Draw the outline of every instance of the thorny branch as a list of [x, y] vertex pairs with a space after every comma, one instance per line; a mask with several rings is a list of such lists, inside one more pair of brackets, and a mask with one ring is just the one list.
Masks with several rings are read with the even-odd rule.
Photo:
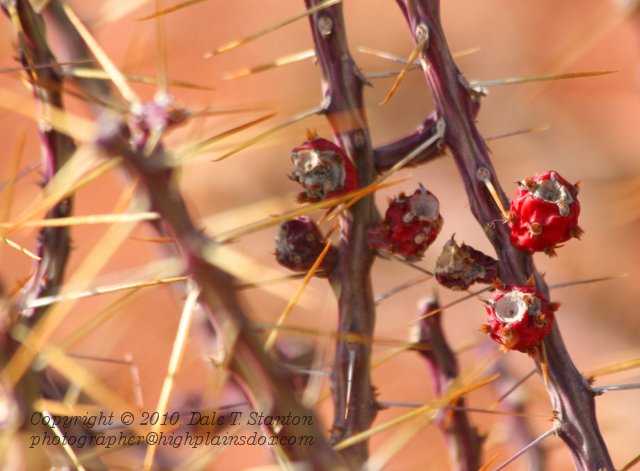
[[[391, 143], [375, 148], [374, 151], [376, 170], [381, 173], [391, 168], [404, 157], [409, 154], [437, 132], [438, 117], [436, 113], [431, 113], [413, 132]], [[407, 165], [414, 166], [425, 163], [442, 155], [442, 149], [439, 141], [433, 145], [426, 148]]]
[[[39, 107], [40, 116], [48, 116], [51, 109], [64, 109], [63, 96], [63, 76], [60, 68], [50, 65], [56, 63], [56, 59], [49, 47], [44, 22], [28, 1], [11, 0], [2, 2], [2, 9], [11, 21], [16, 31], [19, 59]], [[40, 298], [57, 294], [61, 287], [71, 250], [70, 227], [45, 227], [40, 230], [36, 254], [41, 258], [36, 262], [34, 272], [22, 292], [21, 304]], [[50, 127], [44, 119], [38, 122], [42, 153], [42, 186], [47, 185], [67, 162], [76, 149], [75, 143], [70, 137]], [[21, 402], [22, 414], [29, 416], [33, 401], [39, 395], [50, 398], [61, 398], [61, 393], [45, 372], [29, 372], [17, 387], [20, 391], [18, 397]], [[48, 306], [24, 309], [13, 330], [20, 333], [21, 328], [30, 328], [37, 323], [48, 308]], [[69, 196], [57, 203], [46, 213], [45, 219], [71, 217], [74, 197]], [[99, 460], [91, 458], [85, 463], [93, 469], [104, 469]], [[73, 431], [78, 437], [92, 432], [77, 426]], [[13, 339], [7, 353], [13, 351], [16, 344]]]
[[[201, 289], [201, 303], [217, 332], [224, 332], [223, 341], [230, 370], [242, 381], [255, 408], [267, 415], [282, 416], [313, 417], [311, 422], [287, 425], [277, 430], [270, 428], [266, 433], [313, 437], [313, 446], [283, 446], [284, 454], [290, 462], [304, 462], [316, 470], [343, 469], [344, 465], [324, 437], [318, 421], [314, 414], [300, 405], [290, 389], [287, 372], [266, 354], [235, 294], [235, 280], [227, 273], [208, 261], [207, 254], [215, 250], [215, 245], [191, 220], [184, 201], [175, 181], [175, 172], [161, 163], [166, 161], [166, 153], [161, 143], [156, 145], [149, 156], [143, 147], [135, 144], [128, 124], [117, 114], [104, 110], [98, 111], [102, 123], [96, 143], [98, 149], [109, 155], [123, 157], [132, 176], [138, 177], [147, 189], [153, 208], [160, 213], [172, 232], [185, 260], [188, 272]], [[50, 12], [61, 26], [61, 33], [69, 38], [71, 43], [79, 38], [69, 23], [62, 20], [59, 8]], [[74, 49], [71, 54], [85, 55], [84, 47]], [[91, 92], [91, 81], [81, 84]], [[109, 96], [103, 87], [97, 93], [103, 96]]]
[[[29, 2], [13, 0], [2, 2], [2, 8], [14, 25], [18, 40], [19, 57], [40, 109], [40, 113], [46, 115], [51, 107], [63, 109], [62, 89], [63, 79], [60, 70], [54, 67], [41, 67], [55, 63], [55, 58], [49, 48], [42, 19], [34, 12]], [[38, 240], [37, 255], [42, 259], [36, 262], [35, 271], [23, 292], [24, 301], [56, 294], [62, 282], [70, 251], [70, 229], [66, 227], [41, 228]], [[42, 150], [42, 186], [46, 185], [66, 162], [75, 150], [75, 145], [71, 138], [51, 128], [42, 121], [39, 127]], [[70, 216], [72, 212], [72, 197], [68, 197], [58, 203], [46, 214], [46, 218], [57, 218]], [[40, 308], [23, 311], [22, 323], [32, 325], [36, 323], [45, 309]]]
[[[438, 115], [445, 120], [447, 131], [445, 141], [457, 165], [465, 186], [472, 212], [485, 231], [499, 256], [501, 279], [508, 284], [524, 284], [532, 274], [535, 278], [537, 289], [548, 298], [549, 290], [544, 280], [534, 267], [531, 256], [517, 250], [510, 244], [508, 231], [505, 225], [499, 222], [503, 218], [482, 181], [488, 178], [493, 184], [503, 202], [507, 200], [497, 178], [489, 157], [487, 147], [474, 121], [474, 111], [477, 92], [472, 90], [458, 69], [449, 50], [440, 20], [440, 5], [438, 0], [397, 0], [409, 26], [415, 43], [428, 34], [428, 42], [422, 54], [425, 76], [434, 98]], [[544, 342], [548, 366], [548, 378], [547, 387], [558, 421], [557, 434], [568, 445], [576, 468], [583, 470], [614, 470], [613, 465], [597, 423], [593, 390], [575, 367], [564, 345], [558, 328], [555, 324], [553, 329]], [[541, 363], [536, 360], [539, 369]]]
[[[498, 361], [496, 365], [495, 371], [500, 374], [499, 378], [494, 384], [494, 388], [500, 397], [501, 410], [507, 411], [514, 414], [507, 416], [508, 428], [510, 431], [510, 438], [509, 443], [511, 449], [518, 450], [522, 449], [532, 443], [535, 439], [529, 423], [523, 415], [527, 411], [526, 396], [520, 389], [522, 386], [522, 380], [516, 382], [509, 371], [505, 368], [503, 362]], [[528, 448], [526, 454], [527, 467], [531, 471], [541, 471], [545, 469], [547, 462], [547, 451], [541, 442]], [[533, 369], [531, 374], [535, 373]]]
[[[448, 444], [452, 470], [463, 471], [477, 470], [481, 465], [481, 455], [483, 438], [471, 424], [468, 415], [464, 410], [465, 406], [465, 398], [460, 398], [449, 404], [453, 409], [444, 409], [439, 413], [436, 422], [442, 431]], [[431, 368], [436, 395], [441, 396], [446, 394], [451, 384], [458, 378], [459, 370], [458, 364], [455, 354], [445, 338], [441, 323], [442, 313], [440, 313], [423, 318], [419, 323], [418, 342], [429, 348], [416, 350], [419, 354], [425, 358]], [[439, 303], [434, 300], [428, 300], [420, 311], [420, 316], [439, 309]]]
[[[208, 261], [207, 255], [215, 250], [215, 243], [193, 224], [175, 180], [175, 172], [171, 169], [158, 164], [166, 159], [165, 151], [160, 144], [148, 158], [142, 150], [133, 148], [129, 140], [130, 135], [128, 126], [113, 115], [103, 113], [101, 131], [97, 144], [108, 155], [123, 157], [130, 172], [138, 176], [148, 192], [152, 208], [160, 214], [169, 226], [186, 262], [188, 272], [201, 289], [201, 302], [217, 332], [224, 332], [223, 340], [230, 368], [242, 381], [255, 408], [268, 415], [285, 416], [308, 416], [313, 414], [301, 406], [290, 391], [287, 373], [267, 355], [258, 339], [253, 332], [253, 328], [236, 295], [236, 281], [227, 273]], [[285, 447], [285, 453], [291, 462], [306, 462], [314, 469], [342, 469], [342, 464], [323, 436], [316, 418], [310, 425], [287, 425], [277, 432], [291, 436], [314, 436], [314, 447]]]
[[[323, 112], [331, 125], [336, 139], [355, 164], [361, 185], [365, 186], [372, 182], [377, 174], [364, 108], [363, 95], [364, 78], [351, 57], [348, 47], [342, 5], [337, 4], [311, 16], [310, 21], [317, 59], [322, 69], [324, 98]], [[367, 196], [354, 205], [341, 219], [341, 237], [337, 270], [331, 277], [339, 300], [338, 331], [342, 333], [355, 333], [372, 338], [375, 322], [375, 308], [370, 278], [370, 270], [375, 256], [367, 246], [367, 229], [378, 217], [372, 196]], [[370, 373], [371, 346], [339, 340], [337, 344], [331, 382], [334, 406], [333, 441], [336, 442], [370, 428], [378, 410]], [[368, 458], [368, 442], [364, 441], [342, 451], [343, 456], [352, 469], [359, 469]], [[305, 0], [307, 8], [314, 7], [318, 0]]]
[[[336, 139], [356, 165], [363, 186], [417, 149], [433, 134], [440, 119], [446, 126], [445, 141], [461, 173], [473, 213], [483, 227], [499, 257], [503, 282], [522, 284], [533, 274], [539, 291], [548, 296], [548, 287], [535, 269], [530, 256], [512, 248], [500, 214], [482, 181], [489, 178], [502, 200], [506, 200], [493, 169], [484, 140], [474, 125], [481, 93], [471, 87], [457, 69], [447, 45], [439, 17], [438, 0], [396, 0], [408, 21], [415, 41], [429, 37], [421, 56], [425, 75], [436, 102], [436, 109], [409, 135], [373, 150], [364, 110], [362, 92], [366, 82], [349, 53], [341, 4], [329, 7], [309, 16], [317, 58], [323, 73], [324, 102], [321, 110], [332, 126]], [[150, 149], [133, 142], [131, 126], [121, 117], [97, 108], [102, 124], [96, 145], [108, 155], [124, 157], [129, 173], [144, 184], [154, 210], [159, 212], [175, 238], [191, 276], [202, 289], [201, 302], [215, 331], [220, 333], [230, 370], [242, 381], [255, 408], [269, 415], [312, 415], [295, 400], [289, 376], [264, 351], [236, 294], [236, 280], [209, 260], [217, 245], [193, 223], [175, 180], [176, 171], [166, 167], [167, 153], [160, 141]], [[567, 443], [577, 468], [610, 470], [614, 468], [596, 422], [594, 396], [596, 392], [574, 367], [556, 325], [545, 341], [548, 370], [548, 389], [557, 417], [556, 433]], [[378, 219], [372, 196], [365, 197], [342, 216], [339, 265], [329, 276], [339, 300], [338, 332], [373, 338], [375, 310], [369, 274], [375, 256], [367, 247], [367, 228]], [[335, 413], [332, 438], [335, 442], [371, 428], [378, 407], [370, 373], [371, 345], [338, 340], [332, 378], [332, 389]], [[62, 74], [59, 68], [37, 66], [54, 63], [40, 19], [27, 0], [0, 0], [1, 7], [17, 28], [20, 59], [42, 111], [50, 107], [62, 108]], [[43, 258], [25, 291], [25, 299], [54, 295], [61, 283], [69, 252], [69, 229], [64, 227], [42, 229], [37, 253]], [[284, 453], [291, 462], [306, 462], [313, 469], [344, 469], [344, 464], [324, 438], [316, 419], [312, 424], [271, 429], [267, 433], [314, 437], [314, 447], [286, 447]], [[460, 407], [441, 416], [440, 425], [449, 438], [460, 469], [475, 469], [479, 466], [481, 439]], [[437, 315], [422, 321], [422, 341], [428, 341], [433, 348], [424, 354], [434, 370], [437, 389], [441, 393], [457, 374], [456, 360], [444, 340]], [[43, 150], [45, 184], [74, 151], [74, 143], [69, 137], [43, 126], [40, 132]], [[43, 11], [57, 21], [72, 56], [85, 55], [80, 38], [61, 13], [60, 2], [52, 0]], [[341, 451], [349, 468], [358, 469], [368, 458], [368, 442], [362, 442]], [[427, 162], [441, 155], [441, 140], [417, 154], [411, 165]], [[108, 85], [89, 80], [81, 85], [90, 96], [109, 97]], [[46, 217], [63, 217], [71, 214], [71, 198], [57, 204]], [[38, 321], [38, 308], [26, 312], [23, 321], [28, 324]], [[304, 0], [308, 8], [318, 5], [319, 0]], [[453, 406], [464, 406], [462, 399]]]

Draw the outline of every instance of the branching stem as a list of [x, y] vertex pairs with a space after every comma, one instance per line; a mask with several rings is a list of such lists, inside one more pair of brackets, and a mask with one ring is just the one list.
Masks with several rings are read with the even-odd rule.
[[[440, 2], [436, 0], [397, 0], [410, 28], [416, 44], [420, 39], [417, 34], [427, 28], [429, 36], [429, 42], [422, 54], [426, 79], [436, 103], [436, 112], [447, 123], [445, 141], [456, 163], [465, 186], [472, 212], [483, 228], [499, 256], [501, 279], [508, 284], [524, 284], [530, 276], [534, 276], [537, 288], [548, 298], [549, 290], [544, 280], [534, 267], [531, 256], [517, 250], [510, 244], [508, 228], [501, 221], [502, 217], [483, 181], [487, 179], [491, 181], [499, 198], [506, 203], [507, 199], [499, 183], [489, 157], [488, 149], [475, 123], [474, 111], [477, 106], [478, 95], [469, 85], [458, 69], [449, 50], [440, 19]], [[558, 415], [557, 433], [568, 446], [577, 470], [614, 470], [613, 465], [597, 423], [593, 390], [574, 365], [564, 345], [558, 328], [555, 324], [552, 331], [545, 340], [548, 368], [547, 388], [554, 408]]]
[[[324, 95], [323, 112], [332, 127], [336, 139], [356, 166], [361, 187], [370, 184], [376, 178], [376, 168], [364, 109], [363, 94], [364, 78], [349, 53], [341, 3], [327, 8], [309, 17], [317, 58], [323, 74], [323, 87]], [[370, 271], [374, 257], [367, 243], [367, 229], [378, 218], [372, 195], [363, 198], [341, 216], [341, 240], [339, 248], [339, 265], [330, 279], [339, 300], [338, 332], [353, 333], [369, 337], [373, 335], [375, 320], [375, 305], [370, 279]], [[334, 418], [332, 440], [336, 443], [370, 428], [377, 413], [377, 406], [370, 375], [371, 346], [338, 339], [332, 378], [332, 389], [334, 408]], [[341, 451], [350, 468], [359, 469], [368, 459], [368, 441], [363, 441]], [[318, 0], [305, 0], [308, 10], [318, 4]]]

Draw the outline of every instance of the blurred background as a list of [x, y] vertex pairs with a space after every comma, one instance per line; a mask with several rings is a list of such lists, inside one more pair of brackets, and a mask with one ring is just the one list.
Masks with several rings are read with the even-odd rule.
[[[491, 87], [478, 116], [479, 127], [487, 137], [523, 128], [543, 127], [547, 130], [490, 141], [494, 164], [505, 191], [511, 195], [517, 180], [552, 169], [581, 185], [583, 240], [569, 242], [554, 259], [537, 253], [535, 262], [551, 284], [601, 277], [625, 277], [551, 291], [553, 300], [562, 303], [557, 319], [568, 349], [579, 369], [586, 372], [617, 362], [640, 357], [640, 319], [638, 311], [640, 212], [640, 100], [639, 47], [640, 19], [629, 3], [583, 0], [522, 2], [449, 0], [442, 5], [443, 22], [452, 51], [478, 50], [457, 60], [467, 79], [483, 81], [548, 73], [616, 70], [613, 74], [589, 78]], [[208, 91], [170, 87], [175, 99], [193, 110], [253, 107], [256, 111], [195, 119], [166, 138], [168, 148], [195, 142], [276, 110], [278, 115], [264, 123], [211, 146], [183, 165], [180, 181], [192, 212], [211, 236], [295, 207], [296, 184], [288, 179], [291, 149], [305, 140], [307, 127], [328, 138], [331, 130], [320, 116], [290, 126], [221, 162], [212, 161], [255, 135], [321, 104], [320, 70], [311, 59], [233, 80], [224, 79], [240, 69], [258, 66], [313, 47], [305, 18], [235, 50], [206, 59], [203, 53], [232, 40], [242, 38], [304, 11], [303, 1], [240, 0], [233, 2], [202, 2], [165, 16], [168, 78], [214, 88]], [[147, 288], [115, 306], [124, 293], [92, 297], [74, 304], [52, 341], [63, 345], [83, 366], [131, 402], [142, 400], [144, 410], [154, 410], [165, 374], [182, 306], [180, 286]], [[142, 223], [116, 248], [100, 245], [107, 228], [103, 224], [73, 228], [74, 249], [68, 270], [69, 290], [149, 278], [172, 248], [148, 241], [156, 233]], [[117, 65], [126, 73], [156, 76], [161, 65], [154, 22], [139, 19], [154, 12], [153, 1], [69, 1]], [[410, 179], [375, 196], [382, 211], [387, 198], [401, 191], [413, 192], [420, 181], [438, 197], [445, 222], [443, 231], [420, 265], [432, 270], [441, 247], [450, 235], [492, 255], [493, 251], [469, 211], [467, 199], [451, 158], [443, 157], [427, 165], [401, 172]], [[363, 46], [407, 57], [413, 47], [403, 19], [394, 2], [378, 0], [345, 0], [344, 9], [352, 54], [365, 74], [399, 70], [398, 64], [358, 51]], [[375, 146], [410, 133], [433, 108], [422, 73], [411, 72], [389, 105], [380, 106], [394, 79], [374, 79], [366, 90], [367, 114]], [[208, 357], [215, 352], [196, 322], [173, 393], [172, 409], [195, 405], [211, 409], [240, 400], [237, 389], [219, 387], [221, 372]], [[639, 391], [610, 392], [597, 399], [600, 427], [618, 468], [640, 453], [636, 436], [640, 433]], [[427, 402], [434, 397], [429, 370], [417, 353], [405, 352], [374, 369], [373, 378], [381, 401]], [[444, 324], [451, 344], [460, 354], [462, 372], [472, 372], [494, 358], [494, 346], [469, 348], [485, 339], [478, 330], [485, 317], [483, 305], [474, 298], [445, 311]], [[286, 275], [273, 258], [275, 227], [241, 238], [229, 246], [228, 260], [247, 283]], [[376, 336], [407, 342], [410, 322], [417, 315], [417, 302], [437, 288], [428, 280], [379, 304]], [[387, 463], [388, 470], [448, 469], [447, 450], [435, 425], [423, 428]], [[314, 279], [287, 322], [325, 332], [335, 329], [336, 307], [327, 282]], [[129, 184], [119, 171], [109, 172], [76, 193], [76, 215], [110, 213]], [[36, 124], [4, 108], [0, 112], [0, 141], [7, 157], [22, 133], [27, 136], [20, 168], [34, 168], [40, 157]], [[275, 322], [301, 281], [242, 291], [241, 296], [256, 322]], [[247, 446], [198, 451], [206, 469], [238, 470], [273, 463], [271, 451], [265, 448]], [[518, 450], [505, 417], [472, 413], [473, 421], [486, 436], [485, 460], [498, 453], [499, 463]], [[536, 376], [518, 390], [527, 412], [539, 416], [529, 420], [533, 437], [550, 429], [551, 408], [541, 379]], [[15, 292], [32, 271], [32, 261], [4, 245], [0, 249], [0, 277], [8, 293]], [[374, 265], [373, 279], [376, 295], [421, 275], [400, 263], [381, 261]], [[37, 197], [39, 177], [37, 168], [16, 183], [10, 217], [17, 217]], [[333, 355], [330, 338], [281, 334], [283, 342], [316, 342], [317, 368], [327, 372]], [[570, 469], [570, 457], [562, 442], [553, 436], [542, 443], [549, 454], [548, 469]], [[0, 67], [15, 66], [14, 34], [6, 18], [0, 32]], [[513, 351], [503, 359], [514, 382], [533, 368], [527, 356]], [[114, 250], [95, 278], [74, 280], [74, 274], [85, 261]], [[133, 469], [145, 450], [111, 453], [106, 459], [114, 469]], [[493, 406], [497, 392], [489, 388], [472, 393], [468, 405], [484, 409]], [[166, 467], [192, 457], [193, 449], [162, 450], [159, 459]], [[2, 73], [0, 87], [30, 96], [18, 73]], [[639, 372], [627, 372], [601, 378], [596, 385], [639, 382]], [[36, 230], [19, 229], [11, 237], [26, 248], [35, 249]], [[107, 319], [80, 338], [73, 337], [79, 326], [104, 311]], [[375, 452], [400, 430], [399, 426], [373, 438], [370, 446]], [[325, 399], [316, 407], [328, 429], [331, 421], [331, 403]], [[90, 117], [90, 111], [81, 100], [69, 99], [69, 109]], [[133, 85], [143, 98], [151, 99], [158, 88], [154, 85]], [[380, 412], [377, 424], [408, 411], [401, 407]], [[444, 305], [462, 296], [440, 288], [437, 294]], [[6, 156], [0, 164], [4, 182], [12, 164]], [[508, 469], [529, 469], [526, 455]], [[315, 400], [328, 389], [327, 381], [320, 379]], [[393, 347], [375, 346], [374, 356], [385, 355]], [[134, 369], [140, 377], [139, 385], [131, 378]]]

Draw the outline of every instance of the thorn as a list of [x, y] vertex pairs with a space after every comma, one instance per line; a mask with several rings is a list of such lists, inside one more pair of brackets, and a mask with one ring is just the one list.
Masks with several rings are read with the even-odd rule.
[[488, 470], [490, 465], [491, 465], [495, 462], [499, 455], [500, 454], [496, 453], [477, 470], [480, 471], [486, 471]]
[[[166, 94], [168, 82], [168, 65], [167, 54], [166, 31], [166, 25], [163, 15], [156, 15], [155, 19], [156, 39], [156, 48], [158, 76], [158, 83], [159, 93], [163, 93]], [[163, 10], [163, 0], [155, 0], [156, 12]]]
[[470, 292], [465, 296], [461, 298], [455, 300], [445, 305], [433, 310], [428, 312], [421, 316], [407, 323], [412, 324], [426, 318], [439, 313], [455, 305], [465, 301], [471, 298], [490, 290], [492, 287], [486, 287], [474, 292]]
[[507, 397], [519, 387], [536, 373], [536, 369], [534, 368], [521, 379], [519, 380], [505, 392], [497, 399], [496, 403], [499, 403], [506, 399]]
[[231, 50], [255, 40], [267, 34], [277, 30], [298, 20], [313, 14], [321, 10], [338, 4], [342, 2], [342, 0], [326, 0], [299, 14], [289, 18], [256, 33], [247, 36], [241, 39], [234, 40], [204, 54], [204, 58], [210, 58], [214, 56]]
[[586, 374], [587, 377], [593, 377], [593, 378], [610, 374], [626, 371], [640, 367], [640, 358], [636, 358], [631, 360], [628, 360], [604, 367], [591, 371]]
[[548, 386], [549, 382], [548, 369], [548, 362], [547, 358], [546, 349], [544, 342], [540, 342], [542, 343], [535, 349], [535, 354], [531, 355], [534, 359], [537, 354], [538, 359], [539, 359], [541, 371], [543, 379], [545, 386]]
[[196, 153], [209, 146], [219, 141], [245, 130], [261, 123], [274, 117], [277, 113], [269, 113], [260, 117], [229, 129], [213, 136], [191, 145], [185, 149], [179, 151], [176, 160], [181, 161], [189, 154]]
[[147, 16], [137, 18], [136, 21], [144, 21], [158, 18], [167, 14], [172, 13], [204, 1], [206, 0], [187, 0], [187, 1], [177, 4], [167, 8], [158, 10], [152, 14]]
[[289, 120], [265, 131], [264, 132], [253, 137], [214, 160], [216, 162], [221, 161], [259, 142], [275, 133], [307, 118], [323, 112], [322, 108], [315, 108], [295, 116]]
[[485, 141], [491, 141], [519, 135], [532, 133], [537, 132], [547, 131], [552, 128], [548, 125], [543, 124], [529, 128], [523, 128], [496, 134], [485, 137]]
[[568, 79], [605, 75], [618, 72], [615, 70], [607, 70], [605, 71], [577, 72], [573, 73], [557, 73], [532, 76], [507, 78], [488, 81], [469, 81], [473, 88], [479, 88], [495, 86], [519, 84], [523, 83], [543, 81], [548, 81]]
[[530, 449], [532, 448], [549, 436], [556, 434], [556, 430], [557, 426], [555, 424], [554, 427], [537, 438], [524, 447], [514, 455], [494, 469], [494, 471], [500, 471], [506, 468], [510, 464]]
[[[375, 56], [383, 59], [402, 64], [407, 64], [407, 60], [403, 57], [380, 50], [363, 46], [359, 46], [357, 51], [367, 54]], [[462, 50], [453, 53], [453, 58], [459, 58], [464, 56], [473, 54], [478, 52], [482, 49], [479, 47], [473, 47]], [[415, 66], [420, 67], [421, 65], [419, 61], [414, 61], [412, 65]]]
[[[509, 213], [506, 210], [501, 199], [498, 194], [497, 191], [488, 176], [487, 176], [483, 178], [482, 177], [482, 181], [487, 188], [492, 197], [501, 213], [504, 221], [508, 221], [510, 217]], [[487, 170], [482, 168], [478, 170], [478, 176], [480, 176], [482, 170]]]
[[352, 390], [353, 378], [355, 370], [356, 352], [353, 348], [349, 348], [349, 362], [347, 376], [347, 383], [346, 400], [344, 416], [344, 420], [347, 420], [350, 408]]
[[244, 68], [234, 71], [228, 73], [223, 76], [223, 80], [232, 80], [252, 75], [286, 65], [291, 64], [315, 57], [315, 49], [310, 49], [280, 57], [268, 63], [248, 68]]
[[7, 238], [0, 236], [0, 242], [4, 242], [6, 244], [10, 247], [26, 255], [34, 260], [39, 261], [42, 259], [40, 257], [27, 249], [21, 246], [15, 242]]
[[316, 129], [315, 128], [313, 129], [307, 128], [306, 131], [306, 137], [307, 141], [311, 141], [317, 138], [319, 135]]
[[391, 258], [403, 264], [429, 276], [432, 277], [434, 276], [434, 273], [428, 270], [421, 267], [416, 264], [405, 259], [397, 255], [392, 255]]
[[584, 230], [578, 226], [577, 225], [572, 228], [571, 229], [571, 236], [576, 239], [581, 240], [581, 238], [584, 234]]
[[328, 241], [322, 251], [309, 269], [298, 289], [285, 308], [277, 320], [275, 328], [271, 331], [265, 343], [265, 351], [269, 351], [275, 344], [279, 330], [284, 324], [294, 308], [298, 303], [300, 298], [316, 272], [320, 267], [324, 259], [332, 246], [331, 242]]
[[610, 391], [633, 390], [640, 389], [640, 383], [632, 383], [630, 384], [625, 384], [605, 386], [597, 387], [592, 389], [594, 393], [598, 394], [602, 394], [605, 392]]
[[392, 98], [402, 82], [408, 71], [413, 67], [413, 63], [418, 56], [422, 52], [428, 41], [428, 34], [425, 34], [423, 38], [417, 43], [406, 62], [406, 64], [400, 72], [391, 88], [385, 97], [380, 104], [382, 106], [386, 105]]
[[629, 470], [637, 464], [640, 463], [640, 454], [639, 454], [628, 463], [621, 468], [620, 467], [620, 471], [627, 471]]
[[385, 292], [380, 295], [376, 296], [374, 301], [377, 306], [380, 303], [384, 300], [400, 292], [417, 285], [418, 284], [431, 279], [431, 276], [425, 276], [402, 284]]
[[140, 102], [140, 99], [127, 82], [127, 80], [103, 50], [90, 32], [67, 3], [63, 7], [67, 17], [92, 53], [100, 64], [125, 100], [131, 105]]
[[525, 284], [530, 287], [533, 288], [536, 286], [535, 279], [534, 275], [532, 274], [527, 280]]

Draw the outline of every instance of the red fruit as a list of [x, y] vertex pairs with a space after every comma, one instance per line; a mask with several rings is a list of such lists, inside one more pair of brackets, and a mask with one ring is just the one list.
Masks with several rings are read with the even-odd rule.
[[503, 289], [495, 290], [486, 305], [487, 321], [482, 330], [490, 334], [491, 338], [502, 345], [507, 349], [527, 352], [538, 346], [551, 329], [554, 318], [554, 306], [548, 302], [538, 291], [528, 286], [508, 286]]
[[439, 212], [439, 200], [421, 185], [418, 190], [408, 197], [403, 193], [391, 200], [383, 221], [371, 226], [368, 232], [368, 243], [371, 248], [389, 254], [398, 254], [409, 260], [420, 260], [424, 253], [437, 237], [443, 225], [443, 219]]
[[555, 246], [574, 237], [580, 238], [582, 231], [577, 224], [580, 211], [580, 206], [577, 197], [577, 186], [572, 185], [554, 171], [549, 172], [521, 181], [514, 197], [511, 203], [509, 221], [511, 232], [511, 243], [520, 250], [530, 252], [544, 251], [553, 256]]
[[[316, 224], [309, 217], [303, 216], [286, 222], [281, 225], [276, 236], [276, 260], [283, 266], [293, 271], [308, 271], [312, 266], [324, 248], [326, 242]], [[336, 263], [336, 250], [333, 246], [326, 255], [320, 266], [320, 270], [330, 271]]]
[[291, 155], [294, 167], [291, 179], [300, 183], [304, 189], [298, 197], [299, 202], [314, 202], [339, 195], [357, 189], [359, 184], [356, 170], [352, 162], [342, 149], [327, 139], [321, 138], [314, 138], [293, 149]]

